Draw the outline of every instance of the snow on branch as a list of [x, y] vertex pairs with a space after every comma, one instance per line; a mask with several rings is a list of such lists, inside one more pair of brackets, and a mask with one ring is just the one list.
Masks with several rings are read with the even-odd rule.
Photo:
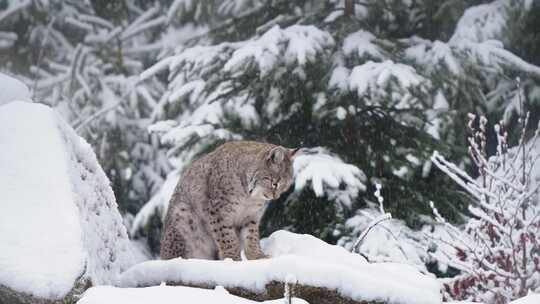
[[317, 54], [322, 53], [334, 45], [334, 41], [329, 33], [320, 30], [314, 26], [294, 25], [283, 30], [279, 26], [275, 26], [264, 34], [259, 38], [247, 42], [241, 47], [236, 50], [224, 66], [224, 70], [233, 74], [244, 73], [245, 68], [253, 63], [260, 72], [262, 78], [282, 62], [288, 65], [295, 63], [302, 66], [309, 62], [314, 61]]
[[0, 31], [0, 50], [5, 49], [11, 48], [15, 43], [18, 38], [18, 36], [17, 34], [12, 32], [8, 32]]
[[387, 58], [387, 55], [383, 49], [375, 43], [376, 37], [370, 32], [363, 30], [361, 30], [348, 35], [344, 40], [343, 45], [343, 51], [346, 56], [354, 56], [360, 58], [367, 56], [378, 59], [382, 60]]
[[350, 76], [349, 85], [350, 89], [355, 91], [360, 96], [364, 95], [369, 89], [383, 89], [390, 85], [392, 79], [396, 79], [399, 86], [406, 90], [411, 87], [418, 86], [424, 82], [423, 77], [416, 73], [416, 71], [410, 66], [399, 63], [395, 63], [389, 60], [379, 63], [370, 61], [353, 69]]
[[454, 44], [456, 51], [461, 51], [471, 60], [480, 66], [500, 67], [515, 71], [521, 71], [530, 75], [536, 78], [540, 78], [540, 67], [534, 65], [527, 62], [509, 51], [504, 49], [502, 42], [495, 40], [489, 40], [481, 42], [461, 41]]
[[353, 245], [352, 250], [358, 252], [359, 250], [359, 246], [363, 241], [369, 232], [376, 226], [384, 221], [388, 220], [392, 218], [391, 214], [384, 211], [383, 203], [384, 199], [380, 193], [381, 185], [377, 183], [376, 188], [375, 195], [379, 203], [379, 210], [381, 215], [371, 221], [358, 238]]
[[339, 93], [343, 94], [351, 92], [354, 93], [368, 105], [391, 107], [401, 110], [409, 110], [422, 107], [417, 94], [427, 94], [427, 88], [429, 85], [429, 80], [424, 77], [412, 66], [400, 63], [396, 63], [389, 59], [381, 62], [377, 62], [369, 60], [351, 68], [338, 64], [334, 69], [329, 80], [328, 85], [331, 90], [337, 88]]
[[507, 24], [508, 14], [508, 6], [511, 1], [502, 0], [498, 0], [490, 3], [475, 6], [468, 8], [458, 22], [454, 33], [450, 40], [451, 44], [459, 40], [466, 40], [478, 42], [493, 39], [498, 39], [505, 28]]
[[353, 165], [345, 163], [336, 156], [331, 155], [325, 150], [321, 148], [303, 149], [303, 154], [297, 157], [294, 162], [293, 166], [295, 177], [295, 191], [300, 191], [306, 187], [310, 181], [310, 185], [316, 196], [322, 196], [326, 195], [331, 199], [336, 201], [347, 207], [351, 206], [354, 199], [358, 196], [359, 192], [367, 190], [365, 184], [366, 178], [365, 174], [357, 167]]
[[447, 43], [439, 41], [421, 40], [404, 50], [406, 58], [412, 60], [425, 67], [429, 72], [433, 72], [441, 65], [445, 67], [448, 71], [457, 76], [461, 74], [463, 69], [459, 60], [451, 46]]

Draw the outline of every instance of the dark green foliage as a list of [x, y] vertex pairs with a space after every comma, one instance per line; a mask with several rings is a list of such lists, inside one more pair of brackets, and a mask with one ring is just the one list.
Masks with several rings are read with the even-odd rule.
[[144, 228], [144, 234], [146, 238], [148, 246], [151, 252], [156, 254], [159, 253], [160, 249], [161, 232], [162, 224], [160, 216], [157, 214], [153, 214], [150, 219], [147, 223]]

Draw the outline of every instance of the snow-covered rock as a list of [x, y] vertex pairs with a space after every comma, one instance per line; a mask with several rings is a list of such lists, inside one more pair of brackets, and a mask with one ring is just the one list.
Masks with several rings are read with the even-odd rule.
[[26, 85], [20, 81], [14, 78], [0, 72], [0, 105], [16, 100], [25, 101], [30, 101], [30, 95], [31, 97], [30, 91]]
[[[119, 288], [108, 286], [91, 287], [76, 304], [152, 304], [156, 303], [165, 304], [192, 303], [207, 304], [256, 304], [260, 303], [267, 304], [280, 304], [284, 303], [284, 299], [260, 302], [253, 301], [229, 294], [226, 290], [220, 287], [213, 290], [180, 286], [157, 286], [145, 288]], [[293, 298], [292, 304], [309, 304], [300, 299]]]
[[132, 264], [130, 245], [109, 181], [99, 165], [90, 146], [81, 138], [50, 108], [41, 104], [21, 102], [11, 102], [0, 107], [0, 198], [0, 303], [32, 302], [61, 299], [72, 294], [74, 289], [84, 289], [86, 285], [110, 284], [115, 282], [118, 274]]
[[[222, 286], [226, 288], [239, 288], [258, 294], [264, 294], [268, 286], [276, 282], [286, 282], [293, 276], [298, 285], [307, 286], [312, 289], [321, 288], [330, 291], [336, 291], [341, 297], [358, 301], [371, 301], [383, 303], [418, 304], [441, 304], [440, 284], [434, 278], [421, 274], [411, 266], [394, 263], [367, 263], [362, 256], [348, 252], [342, 247], [327, 244], [311, 236], [296, 234], [284, 231], [277, 231], [262, 243], [264, 252], [273, 258], [238, 262], [232, 261], [217, 261], [190, 259], [180, 259], [148, 261], [134, 266], [122, 274], [118, 285], [124, 287], [134, 287], [158, 285], [162, 282], [182, 283], [183, 285], [202, 286]], [[301, 294], [296, 295], [309, 301], [308, 297]]]

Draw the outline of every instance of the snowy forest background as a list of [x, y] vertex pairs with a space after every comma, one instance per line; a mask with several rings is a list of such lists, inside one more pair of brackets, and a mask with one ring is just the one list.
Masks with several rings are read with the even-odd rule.
[[[350, 249], [372, 221], [388, 211], [394, 217], [381, 228], [370, 231], [356, 249], [371, 261], [397, 261], [411, 264], [424, 272], [431, 272], [442, 278], [462, 275], [474, 262], [464, 264], [460, 247], [448, 242], [454, 235], [443, 230], [445, 220], [461, 228], [488, 213], [475, 213], [475, 202], [482, 200], [486, 192], [464, 188], [452, 180], [452, 167], [434, 155], [435, 150], [475, 179], [489, 176], [489, 170], [482, 171], [482, 156], [501, 155], [510, 147], [527, 146], [532, 160], [540, 151], [533, 140], [540, 115], [540, 1], [532, 0], [361, 0], [268, 0], [155, 0], [151, 1], [101, 0], [0, 0], [0, 71], [24, 81], [31, 90], [33, 100], [52, 106], [91, 144], [112, 185], [121, 212], [131, 237], [138, 240], [148, 253], [157, 255], [162, 221], [171, 193], [185, 165], [225, 141], [241, 139], [263, 141], [290, 147], [308, 147], [309, 154], [295, 164], [296, 185], [268, 208], [261, 229], [264, 237], [279, 229], [311, 234], [323, 240]], [[528, 284], [500, 292], [506, 300], [525, 295], [528, 290], [540, 291], [540, 277], [532, 275]], [[460, 299], [486, 292], [470, 289], [471, 281], [448, 284], [447, 294]], [[530, 237], [528, 265], [538, 271], [538, 218], [533, 215], [536, 234]], [[530, 178], [519, 181], [529, 189], [536, 189], [536, 168], [532, 161], [527, 168]], [[536, 208], [532, 215], [540, 213], [536, 195], [530, 205]], [[476, 139], [483, 152], [473, 157]], [[530, 113], [523, 133], [526, 112]], [[440, 251], [445, 245], [451, 254]]]

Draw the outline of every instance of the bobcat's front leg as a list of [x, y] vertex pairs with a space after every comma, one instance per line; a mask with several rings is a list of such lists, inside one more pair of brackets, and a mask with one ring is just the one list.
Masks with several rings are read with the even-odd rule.
[[258, 225], [258, 221], [252, 220], [248, 220], [241, 229], [241, 235], [244, 246], [244, 251], [246, 256], [248, 260], [267, 258], [267, 257], [262, 251], [260, 245], [260, 241]]
[[220, 260], [230, 258], [237, 261], [241, 261], [240, 248], [240, 242], [236, 230], [233, 225], [232, 221], [227, 219], [220, 211], [219, 208], [209, 211], [210, 217], [210, 231], [213, 238], [215, 240], [218, 251], [218, 256]]
[[235, 230], [232, 225], [224, 225], [217, 228], [219, 236], [214, 238], [217, 242], [218, 252], [219, 258], [222, 260], [228, 258], [230, 258], [236, 261], [241, 261], [240, 248], [240, 242]]

